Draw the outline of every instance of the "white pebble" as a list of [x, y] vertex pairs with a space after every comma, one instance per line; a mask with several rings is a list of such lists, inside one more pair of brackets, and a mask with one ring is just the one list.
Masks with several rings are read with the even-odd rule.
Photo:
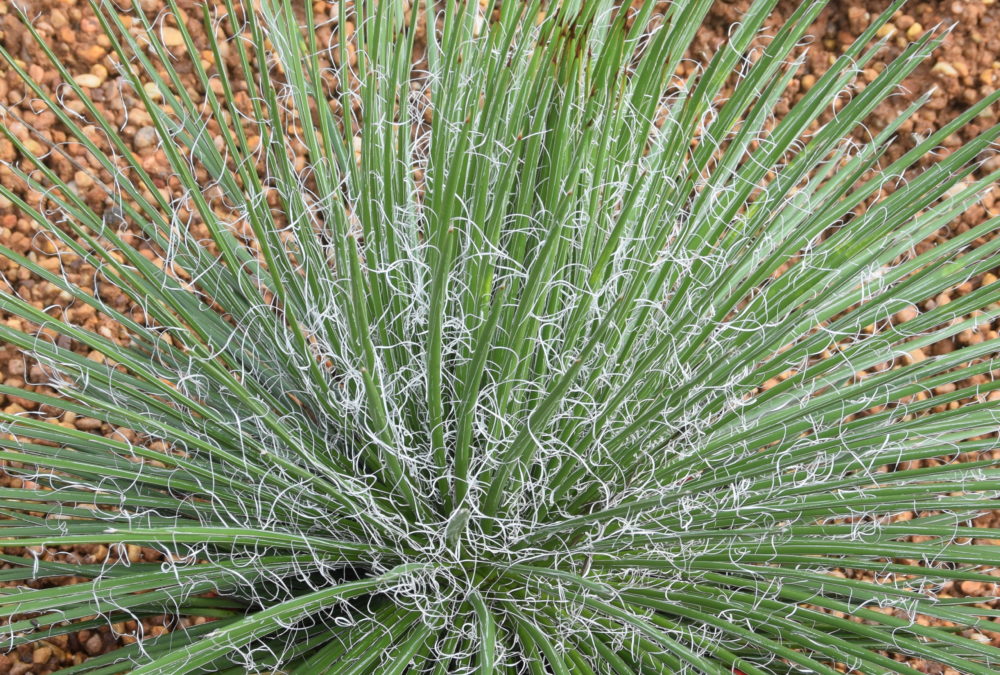
[[75, 82], [82, 87], [89, 88], [95, 88], [101, 86], [101, 79], [96, 75], [89, 73], [84, 73], [73, 78]]
[[158, 136], [155, 128], [151, 126], [146, 126], [138, 130], [135, 135], [134, 144], [136, 148], [141, 149], [151, 147], [158, 143]]

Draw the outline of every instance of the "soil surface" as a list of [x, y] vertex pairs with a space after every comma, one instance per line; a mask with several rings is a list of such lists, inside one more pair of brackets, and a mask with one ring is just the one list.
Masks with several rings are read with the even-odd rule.
[[[869, 124], [876, 129], [897, 116], [918, 95], [933, 89], [927, 107], [902, 123], [901, 140], [888, 154], [891, 160], [1000, 84], [1000, 0], [936, 0], [911, 2], [893, 17], [887, 47], [863, 74], [861, 84], [869, 82], [911, 40], [940, 24], [955, 24], [948, 41], [906, 82], [906, 89], [876, 109]], [[0, 43], [49, 94], [57, 95], [62, 77], [14, 14], [13, 5], [21, 4], [33, 18], [35, 28], [76, 81], [85, 88], [164, 192], [177, 188], [149, 117], [136, 99], [121, 95], [109, 43], [85, 0], [0, 0]], [[76, 143], [67, 143], [68, 135], [30, 94], [14, 70], [0, 64], [0, 121], [35, 152], [43, 152], [41, 141], [65, 145], [68, 157], [53, 155], [47, 164], [101, 214], [111, 205], [100, 184], [112, 178]], [[832, 1], [815, 23], [803, 65], [777, 112], [786, 112], [887, 4], [887, 0]], [[135, 640], [136, 624], [128, 622], [94, 630], [83, 630], [0, 654], [0, 675], [46, 674]], [[20, 214], [11, 202], [0, 195], [0, 242], [19, 253], [57, 267], [53, 243], [40, 235], [29, 218]], [[721, 45], [749, 2], [718, 0], [695, 42], [688, 61], [678, 69], [677, 78], [685, 79]], [[41, 549], [19, 553], [68, 562], [92, 563], [126, 558], [132, 562], [161, 560], [158, 552], [133, 545], [119, 549], [97, 545]], [[5, 287], [40, 307], [65, 306], [70, 298], [9, 261], [0, 260]], [[24, 387], [44, 380], [44, 373], [13, 347], [0, 347], [0, 378], [7, 386]], [[1000, 213], [1000, 188], [994, 188], [982, 203], [917, 247], [919, 251]], [[10, 165], [27, 166], [8, 140], [0, 140], [0, 181], [32, 204], [39, 204], [39, 195], [31, 193], [13, 174]], [[70, 320], [113, 339], [127, 340], [120, 327], [85, 306], [65, 309]], [[97, 420], [66, 413], [52, 422], [95, 433], [129, 435], [133, 441], [144, 442], [129, 430], [113, 429]], [[997, 326], [988, 324], [924, 351], [937, 354], [997, 336]], [[908, 311], [911, 315], [998, 280], [995, 270]], [[947, 139], [940, 154], [947, 154], [996, 121], [996, 109]], [[199, 47], [206, 42], [195, 1], [177, 0]], [[95, 289], [95, 275], [78, 261], [67, 264], [69, 279], [83, 288]], [[979, 583], [966, 582], [944, 589], [951, 596], [993, 596], [996, 591]], [[144, 621], [144, 635], [155, 635], [186, 625], [167, 616]], [[9, 414], [38, 408], [21, 397], [0, 395], [0, 407]], [[772, 32], [799, 5], [799, 1], [782, 0], [769, 23]], [[3, 472], [0, 464], [0, 487], [39, 487]], [[99, 290], [120, 309], [128, 309], [126, 297], [105, 286]], [[166, 0], [139, 0], [150, 18], [162, 12]], [[162, 32], [168, 44], [181, 44], [170, 19]], [[33, 587], [81, 582], [80, 578], [69, 577], [32, 583]], [[329, 17], [337, 2], [314, 2], [317, 15]], [[928, 664], [918, 664], [924, 672], [958, 675], [957, 671]], [[976, 175], [1000, 168], [1000, 155], [993, 156]], [[1000, 527], [1000, 513], [982, 518], [979, 525]], [[20, 328], [20, 319], [0, 316], [9, 325]], [[209, 65], [214, 61], [209, 50], [198, 54]], [[107, 145], [94, 128], [93, 141]], [[58, 410], [40, 410], [55, 418]], [[78, 101], [69, 101], [70, 108], [79, 109]], [[235, 54], [223, 55], [224, 60], [236, 59]]]

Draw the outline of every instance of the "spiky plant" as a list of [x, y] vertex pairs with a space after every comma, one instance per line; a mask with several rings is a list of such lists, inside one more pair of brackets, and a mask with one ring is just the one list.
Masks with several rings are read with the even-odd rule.
[[[1000, 284], [981, 287], [900, 322], [891, 316], [997, 266], [996, 217], [925, 251], [914, 246], [962, 214], [998, 176], [975, 174], [1000, 131], [993, 127], [921, 171], [917, 163], [999, 98], [991, 95], [891, 162], [885, 151], [921, 98], [864, 142], [853, 140], [869, 115], [945, 36], [934, 30], [917, 39], [863, 88], [851, 85], [886, 42], [875, 38], [901, 3], [895, 1], [780, 120], [774, 111], [796, 73], [794, 53], [823, 2], [805, 2], [754, 51], [751, 46], [777, 0], [757, 0], [709, 63], [684, 83], [673, 76], [711, 2], [694, 0], [621, 11], [609, 0], [505, 2], [490, 16], [473, 3], [389, 1], [331, 5], [340, 20], [314, 16], [312, 2], [231, 0], [163, 28], [176, 6], [156, 18], [93, 0], [120, 69], [115, 96], [146, 109], [169, 167], [166, 182], [153, 174], [26, 20], [65, 84], [55, 96], [35, 82], [13, 54], [2, 55], [87, 156], [104, 204], [82, 198], [49, 164], [67, 148], [10, 131], [14, 113], [6, 110], [6, 135], [26, 160], [8, 165], [27, 191], [0, 190], [50, 238], [49, 253], [3, 255], [121, 330], [89, 330], [73, 324], [65, 307], [38, 307], [8, 291], [0, 305], [23, 329], [0, 323], [0, 336], [38, 363], [47, 385], [1, 392], [104, 423], [104, 436], [31, 413], [4, 414], [0, 459], [30, 487], [3, 489], [2, 545], [35, 552], [5, 556], [7, 581], [72, 574], [90, 582], [0, 594], [8, 645], [160, 614], [211, 619], [131, 644], [62, 672], [527, 673], [837, 673], [918, 673], [903, 657], [921, 658], [967, 673], [996, 673], [1000, 650], [989, 644], [995, 610], [936, 593], [955, 581], [993, 582], [1000, 549], [971, 542], [1000, 532], [970, 526], [997, 498], [995, 339], [920, 360], [919, 349], [996, 319]], [[158, 549], [165, 562], [65, 564], [37, 548], [97, 544]], [[70, 269], [94, 269], [95, 293], [70, 282]]]

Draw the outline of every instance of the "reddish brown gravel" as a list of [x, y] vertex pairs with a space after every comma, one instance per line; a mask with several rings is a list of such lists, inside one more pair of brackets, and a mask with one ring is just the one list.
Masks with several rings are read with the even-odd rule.
[[[863, 74], [862, 83], [869, 82], [908, 41], [939, 24], [957, 23], [947, 43], [906, 82], [906, 91], [879, 106], [869, 123], [875, 129], [894, 117], [919, 94], [935, 88], [927, 108], [903, 123], [900, 143], [890, 153], [891, 160], [913, 145], [913, 139], [932, 132], [1000, 83], [1000, 2], [996, 0], [938, 0], [911, 3], [893, 17], [888, 49]], [[136, 99], [116, 94], [118, 83], [108, 41], [84, 0], [0, 0], [0, 42], [51, 94], [61, 80], [14, 14], [13, 5], [21, 5], [34, 18], [37, 30], [123, 136], [162, 191], [170, 191], [179, 185], [170, 172], [149, 117]], [[884, 0], [834, 0], [815, 23], [805, 63], [777, 112], [785, 112], [888, 3]], [[0, 654], [0, 675], [44, 675], [134, 640], [134, 621], [94, 630], [83, 630]], [[66, 143], [68, 135], [58, 127], [54, 116], [31, 99], [16, 74], [0, 66], [0, 121], [36, 152], [43, 147], [29, 132], [32, 127], [49, 143]], [[67, 306], [68, 297], [8, 261], [0, 260], [5, 287], [40, 307], [65, 307], [66, 317], [82, 326], [123, 342], [127, 338], [119, 326], [85, 306]], [[70, 158], [53, 155], [48, 164], [100, 213], [110, 205], [98, 183], [112, 179], [76, 142], [65, 144]], [[40, 236], [28, 217], [20, 215], [8, 200], [0, 196], [0, 242], [55, 269], [59, 262], [53, 243]], [[748, 0], [718, 0], [705, 27], [699, 32], [687, 63], [675, 73], [680, 80], [692, 75], [696, 61], [707, 59], [723, 42], [731, 24], [745, 10]], [[19, 552], [51, 560], [58, 550], [59, 560], [89, 563], [127, 559], [132, 562], [161, 560], [157, 551], [133, 546], [117, 549], [94, 545]], [[7, 386], [24, 387], [45, 379], [42, 370], [9, 346], [0, 348], [0, 377]], [[982, 203], [917, 247], [923, 249], [1000, 213], [1000, 188], [994, 188]], [[23, 163], [10, 141], [0, 139], [0, 181], [34, 205], [40, 199], [16, 180], [9, 165]], [[926, 350], [935, 355], [997, 336], [997, 326], [986, 324]], [[66, 413], [53, 422], [101, 434], [123, 434], [132, 441], [143, 442], [128, 430], [113, 429], [97, 420]], [[998, 280], [995, 270], [903, 313], [909, 316]], [[73, 255], [60, 256], [70, 281], [94, 291], [95, 276]], [[950, 152], [996, 120], [996, 109], [945, 141], [942, 153]], [[195, 1], [177, 0], [199, 47], [206, 45]], [[979, 597], [997, 593], [981, 583], [964, 582], [946, 587], [946, 595]], [[156, 635], [186, 624], [164, 616], [144, 621], [144, 635]], [[9, 414], [37, 408], [35, 404], [17, 396], [0, 396], [0, 407]], [[788, 17], [799, 2], [783, 0], [771, 21], [772, 29]], [[0, 463], [0, 487], [40, 487], [4, 473]], [[104, 285], [100, 291], [119, 309], [128, 308], [125, 296]], [[165, 9], [165, 0], [141, 0], [140, 5], [152, 18]], [[180, 45], [180, 34], [169, 22], [162, 33], [169, 46]], [[79, 583], [81, 578], [68, 577], [32, 583], [31, 587]], [[960, 675], [954, 670], [916, 663], [926, 673]], [[314, 2], [317, 15], [329, 15], [336, 2]], [[980, 526], [1000, 527], [1000, 514], [982, 517]], [[1000, 169], [1000, 154], [988, 162], [981, 171]], [[19, 329], [20, 319], [0, 315], [0, 321]], [[214, 66], [211, 51], [201, 51], [199, 57]], [[909, 357], [918, 361], [930, 355], [917, 349]], [[92, 127], [94, 142], [106, 145]], [[235, 53], [222, 56], [234, 66]], [[57, 410], [39, 411], [55, 418]]]

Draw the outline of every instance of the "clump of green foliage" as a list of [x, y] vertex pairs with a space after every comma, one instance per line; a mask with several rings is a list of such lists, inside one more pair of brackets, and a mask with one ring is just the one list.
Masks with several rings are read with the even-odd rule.
[[[0, 308], [36, 328], [21, 331], [0, 323], [0, 337], [45, 366], [54, 395], [4, 387], [1, 391], [137, 432], [137, 442], [54, 425], [34, 414], [4, 415], [0, 460], [42, 489], [3, 489], [3, 547], [139, 544], [166, 553], [165, 563], [75, 565], [5, 555], [7, 580], [75, 574], [88, 583], [0, 594], [10, 646], [102, 624], [166, 613], [213, 620], [132, 644], [62, 672], [529, 673], [837, 673], [837, 663], [869, 673], [917, 673], [900, 656], [920, 657], [971, 674], [996, 673], [1000, 650], [978, 638], [996, 612], [935, 594], [949, 580], [993, 581], [1000, 549], [967, 541], [1000, 534], [969, 521], [994, 507], [1000, 482], [993, 450], [1000, 403], [986, 399], [1000, 382], [941, 388], [996, 372], [995, 339], [919, 361], [906, 354], [997, 318], [1000, 284], [983, 287], [899, 323], [890, 316], [997, 266], [996, 218], [920, 253], [914, 246], [964, 212], [998, 176], [975, 174], [1000, 132], [994, 127], [922, 170], [917, 163], [999, 98], [991, 95], [891, 162], [884, 152], [923, 98], [861, 144], [851, 135], [945, 37], [935, 30], [919, 38], [863, 88], [851, 85], [884, 44], [876, 37], [900, 3], [893, 3], [780, 120], [773, 113], [798, 69], [792, 57], [824, 3], [806, 1], [754, 51], [750, 49], [777, 0], [757, 0], [711, 60], [682, 86], [671, 80], [711, 3], [693, 0], [621, 10], [611, 0], [504, 2], [487, 18], [474, 2], [369, 0], [337, 8], [358, 27], [350, 45], [339, 20], [327, 45], [311, 2], [264, 0], [201, 9], [200, 41], [179, 21], [185, 48], [167, 47], [158, 23], [135, 6], [128, 27], [111, 0], [92, 1], [119, 65], [123, 94], [144, 107], [155, 125], [176, 189], [164, 192], [41, 39], [66, 88], [54, 99], [6, 52], [33, 95], [110, 175], [105, 211], [84, 200], [51, 169], [42, 154], [7, 132], [27, 162], [9, 166], [44, 202], [0, 188], [37, 225], [142, 311], [138, 316], [74, 285], [63, 271], [1, 247], [3, 254], [128, 331], [127, 342], [73, 325], [59, 308], [41, 309], [11, 293], [0, 296]], [[175, 57], [204, 51], [237, 53], [235, 69]], [[63, 95], [83, 101], [82, 115], [66, 107]], [[984, 453], [982, 461], [950, 461], [962, 453]]]

